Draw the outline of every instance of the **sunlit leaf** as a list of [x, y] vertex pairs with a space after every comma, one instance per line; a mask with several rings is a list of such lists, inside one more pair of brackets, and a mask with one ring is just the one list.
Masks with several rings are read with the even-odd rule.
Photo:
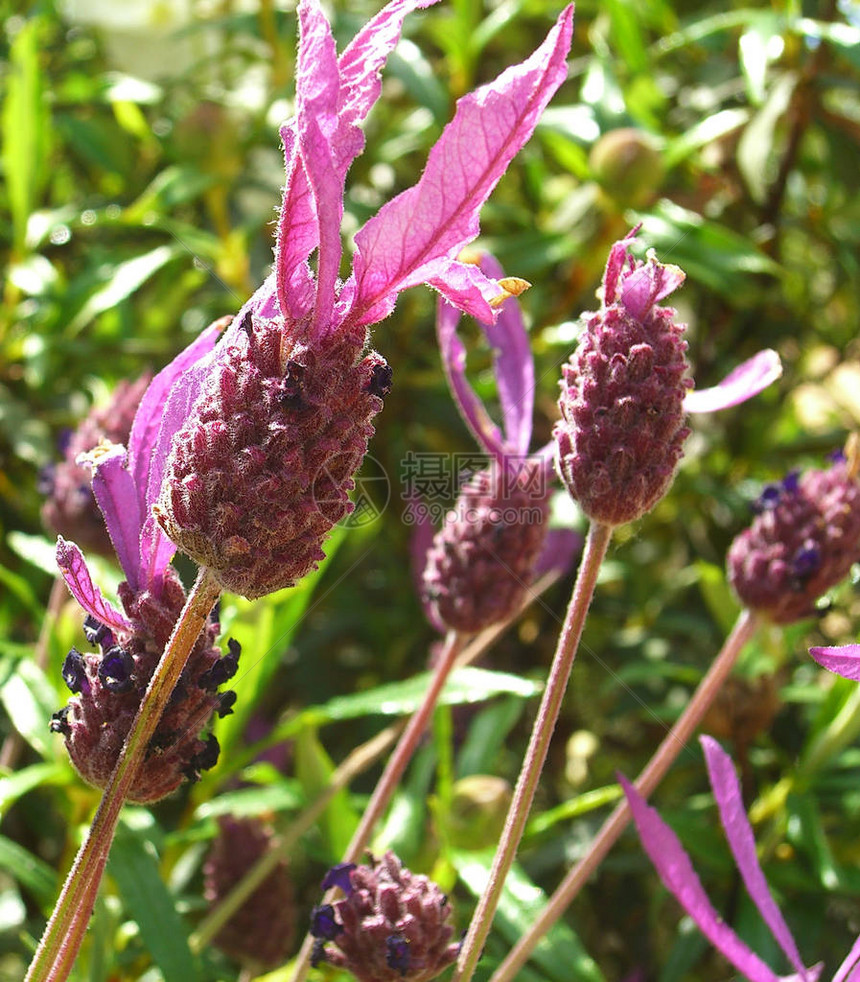
[[165, 982], [194, 982], [199, 977], [196, 963], [188, 945], [186, 928], [176, 909], [175, 901], [165, 886], [160, 873], [158, 856], [145, 831], [131, 828], [121, 821], [110, 853], [108, 871], [116, 882], [125, 906], [138, 925], [143, 941], [163, 975]]

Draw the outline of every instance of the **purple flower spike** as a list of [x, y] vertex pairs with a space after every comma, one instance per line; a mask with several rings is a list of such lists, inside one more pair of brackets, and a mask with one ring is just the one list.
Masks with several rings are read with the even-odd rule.
[[424, 282], [457, 306], [492, 322], [503, 288], [482, 270], [454, 258], [478, 233], [479, 210], [511, 160], [531, 134], [544, 107], [564, 79], [572, 31], [572, 6], [563, 11], [544, 43], [527, 61], [460, 101], [454, 118], [440, 137], [417, 184], [387, 204], [356, 233], [352, 271], [343, 284], [338, 278], [342, 257], [341, 226], [346, 173], [365, 143], [360, 125], [381, 93], [379, 73], [398, 39], [406, 12], [429, 3], [393, 0], [358, 35], [338, 58], [331, 29], [316, 0], [302, 0], [298, 7], [300, 33], [296, 88], [296, 118], [281, 129], [287, 175], [278, 226], [275, 271], [242, 309], [218, 350], [200, 395], [174, 439], [155, 510], [159, 524], [178, 547], [213, 572], [223, 587], [252, 599], [292, 585], [318, 565], [331, 528], [353, 510], [348, 496], [391, 382], [391, 370], [377, 353], [365, 351], [367, 328], [390, 314], [401, 290]]
[[835, 460], [827, 469], [806, 471], [802, 476], [793, 471], [779, 486], [766, 489], [755, 508], [757, 514], [751, 525], [734, 539], [727, 556], [728, 577], [735, 591], [746, 606], [765, 615], [776, 624], [789, 623], [814, 615], [816, 600], [842, 580], [860, 557], [860, 482], [857, 475], [857, 460]]
[[651, 254], [644, 262], [627, 255], [637, 229], [611, 248], [604, 273], [601, 310], [586, 315], [586, 329], [578, 347], [564, 367], [559, 404], [561, 418], [555, 429], [558, 470], [571, 495], [590, 519], [612, 527], [634, 521], [649, 511], [669, 489], [689, 431], [685, 416], [691, 412], [708, 412], [737, 404], [760, 391], [781, 374], [779, 359], [773, 351], [763, 351], [731, 373], [718, 387], [693, 393], [686, 356], [685, 325], [674, 323], [675, 310], [656, 305], [683, 284], [684, 274], [678, 267], [661, 264]]
[[[412, 561], [422, 563], [421, 595], [430, 622], [441, 631], [448, 628], [471, 634], [507, 617], [516, 609], [539, 572], [569, 563], [580, 543], [578, 537], [555, 536], [548, 542], [549, 499], [552, 490], [550, 457], [541, 453], [527, 457], [531, 436], [534, 398], [534, 367], [528, 337], [518, 303], [512, 292], [502, 304], [495, 323], [479, 320], [479, 325], [493, 350], [495, 378], [504, 421], [499, 429], [466, 378], [466, 349], [457, 333], [461, 313], [444, 299], [438, 302], [437, 331], [443, 365], [452, 394], [464, 420], [481, 448], [491, 457], [490, 465], [473, 476], [462, 488], [454, 508], [446, 515], [443, 528], [430, 540], [430, 523], [417, 522]], [[484, 254], [479, 263], [481, 272], [504, 283], [523, 282], [506, 280], [496, 259]], [[411, 513], [421, 516], [420, 504], [412, 502]]]
[[[732, 853], [748, 893], [776, 941], [795, 971], [791, 976], [779, 977], [748, 947], [722, 919], [710, 903], [686, 853], [674, 833], [625, 778], [620, 778], [643, 845], [664, 884], [718, 951], [751, 982], [818, 982], [822, 969], [822, 964], [806, 968], [790, 931], [771, 894], [758, 860], [752, 830], [743, 808], [741, 792], [731, 759], [713, 738], [703, 736], [701, 740], [708, 768], [709, 778], [720, 813], [720, 819]], [[860, 937], [833, 978], [833, 982], [848, 982], [850, 972], [860, 957]]]

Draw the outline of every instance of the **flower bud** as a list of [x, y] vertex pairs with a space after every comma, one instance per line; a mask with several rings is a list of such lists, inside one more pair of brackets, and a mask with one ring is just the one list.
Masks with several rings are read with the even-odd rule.
[[675, 310], [655, 305], [683, 282], [684, 274], [677, 268], [659, 264], [651, 255], [645, 263], [627, 256], [628, 239], [612, 247], [604, 275], [602, 308], [589, 316], [579, 346], [563, 369], [559, 406], [561, 417], [554, 430], [559, 475], [586, 515], [594, 521], [611, 526], [634, 521], [651, 509], [669, 488], [689, 430], [685, 425], [684, 397], [692, 383], [688, 378], [682, 325], [674, 324]]
[[802, 475], [792, 472], [781, 483], [765, 489], [756, 505], [757, 515], [751, 526], [736, 537], [728, 552], [727, 563], [729, 579], [739, 598], [750, 609], [765, 614], [773, 623], [784, 624], [814, 615], [816, 600], [846, 576], [852, 565], [860, 559], [860, 483], [857, 478], [857, 460], [848, 461], [841, 456], [826, 470], [811, 470]]
[[[274, 968], [285, 962], [291, 951], [295, 932], [295, 912], [294, 894], [286, 863], [282, 861], [227, 921], [213, 939], [213, 943], [227, 955], [243, 963], [266, 970]], [[272, 831], [259, 819], [240, 819], [229, 816], [219, 816], [219, 831], [204, 865], [204, 896], [212, 908], [222, 901], [260, 859], [272, 848]]]
[[473, 633], [504, 619], [516, 610], [532, 580], [532, 571], [546, 537], [549, 508], [549, 491], [544, 470], [538, 461], [517, 461], [515, 465], [500, 461], [477, 473], [467, 482], [428, 551], [423, 578], [424, 598], [439, 619], [449, 628], [466, 633]]
[[333, 527], [354, 509], [348, 495], [373, 431], [372, 419], [381, 409], [390, 384], [390, 369], [376, 352], [363, 357], [364, 332], [335, 332], [306, 343], [290, 336], [282, 320], [249, 314], [224, 343], [187, 422], [174, 437], [155, 514], [167, 535], [199, 564], [209, 567], [224, 589], [253, 599], [296, 583], [325, 557], [321, 546]]
[[[160, 584], [160, 597], [148, 589], [136, 594], [124, 581], [118, 591], [134, 632], [118, 636], [88, 616], [84, 633], [101, 651], [82, 653], [73, 647], [64, 662], [63, 677], [73, 695], [68, 705], [53, 716], [50, 730], [63, 734], [71, 760], [83, 779], [100, 789], [107, 786], [146, 689], [185, 603], [185, 591], [175, 574], [169, 569]], [[144, 803], [155, 802], [174, 791], [185, 779], [194, 780], [218, 761], [218, 743], [213, 735], [201, 736], [216, 711], [219, 716], [229, 715], [236, 695], [230, 691], [219, 695], [216, 687], [236, 672], [240, 648], [232, 639], [223, 658], [215, 643], [219, 625], [210, 621], [197, 641], [179, 681], [160, 720], [127, 797], [130, 801]]]
[[589, 164], [593, 177], [607, 195], [620, 205], [627, 207], [640, 207], [651, 199], [659, 187], [663, 172], [662, 158], [651, 137], [640, 130], [625, 127], [609, 131], [601, 136], [594, 144], [589, 155]]
[[113, 547], [102, 515], [97, 506], [91, 487], [91, 475], [89, 469], [76, 461], [79, 455], [91, 451], [104, 440], [120, 444], [127, 443], [136, 411], [150, 380], [150, 375], [145, 375], [133, 382], [123, 380], [118, 383], [108, 405], [92, 410], [71, 435], [65, 446], [63, 460], [44, 469], [41, 476], [41, 489], [47, 498], [42, 507], [42, 521], [53, 532], [75, 541], [84, 549], [107, 556], [114, 556]]
[[502, 778], [491, 775], [475, 774], [463, 778], [454, 783], [448, 832], [451, 842], [455, 847], [469, 849], [485, 849], [498, 845], [512, 797], [511, 785]]
[[439, 887], [422, 875], [417, 875], [404, 868], [390, 850], [380, 861], [356, 867], [339, 865], [323, 882], [323, 887], [337, 885], [346, 893], [343, 899], [315, 908], [311, 920], [311, 933], [317, 938], [313, 956], [314, 965], [324, 961], [349, 971], [361, 982], [423, 982], [434, 978], [456, 960], [460, 944], [452, 942], [451, 907]]

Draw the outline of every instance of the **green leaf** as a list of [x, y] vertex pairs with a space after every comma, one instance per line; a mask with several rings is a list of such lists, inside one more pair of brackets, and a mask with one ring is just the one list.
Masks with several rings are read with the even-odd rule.
[[771, 259], [762, 253], [746, 238], [728, 228], [664, 199], [651, 212], [640, 216], [643, 227], [642, 240], [654, 247], [661, 260], [676, 263], [686, 272], [689, 279], [713, 290], [738, 307], [758, 294], [758, 289], [751, 277], [756, 274], [780, 275], [780, 267]]
[[823, 22], [803, 17], [794, 24], [795, 29], [803, 36], [809, 39], [825, 41], [833, 46], [850, 61], [853, 66], [860, 68], [860, 26], [838, 22]]
[[739, 39], [739, 60], [746, 81], [749, 100], [754, 105], [761, 105], [765, 98], [767, 69], [771, 62], [782, 54], [784, 43], [782, 35], [786, 25], [784, 16], [773, 12], [763, 12], [750, 23]]
[[59, 763], [36, 763], [14, 773], [0, 778], [0, 817], [4, 814], [15, 802], [30, 791], [43, 785], [68, 783], [71, 778], [71, 771], [69, 766]]
[[199, 978], [198, 967], [188, 945], [186, 928], [176, 909], [175, 902], [162, 880], [156, 851], [145, 829], [132, 829], [126, 821], [121, 821], [109, 857], [108, 870], [115, 881], [127, 909], [138, 925], [143, 942], [163, 974], [164, 982], [194, 982]]
[[[389, 684], [349, 696], [338, 697], [323, 705], [309, 708], [279, 727], [272, 739], [280, 740], [293, 736], [307, 727], [375, 715], [399, 716], [412, 714], [420, 705], [430, 682], [431, 673], [422, 673], [407, 680]], [[514, 695], [520, 698], [532, 698], [542, 691], [542, 683], [528, 681], [521, 676], [471, 667], [462, 667], [452, 672], [440, 696], [439, 705], [459, 705], [479, 703], [500, 695]]]
[[176, 259], [180, 254], [175, 246], [162, 245], [142, 255], [121, 263], [114, 268], [107, 283], [91, 295], [65, 329], [66, 338], [73, 338], [94, 319], [102, 313], [113, 308], [133, 294], [138, 288], [168, 263]]
[[[295, 744], [295, 770], [307, 800], [312, 801], [327, 788], [335, 767], [314, 731], [305, 729], [297, 738]], [[319, 823], [319, 828], [324, 837], [328, 854], [339, 857], [343, 855], [358, 824], [358, 816], [352, 806], [347, 791], [342, 788], [330, 801]]]
[[[530, 958], [537, 963], [552, 982], [605, 982], [604, 976], [575, 933], [566, 923], [558, 921], [541, 940]], [[514, 864], [506, 878], [494, 924], [511, 945], [519, 940], [546, 905], [548, 899], [545, 893], [529, 879], [519, 866]], [[477, 897], [482, 894], [488, 881], [493, 853], [456, 852], [452, 857], [458, 873], [470, 891]]]
[[667, 169], [675, 166], [703, 147], [707, 146], [738, 129], [748, 121], [751, 112], [746, 108], [735, 108], [722, 110], [698, 122], [688, 130], [669, 141], [663, 153], [663, 162]]
[[53, 713], [58, 709], [55, 690], [41, 669], [31, 661], [22, 659], [9, 666], [12, 670], [0, 683], [0, 699], [16, 730], [32, 748], [45, 758], [52, 759], [56, 756], [58, 748], [56, 736], [50, 732], [49, 725]]
[[793, 73], [786, 73], [775, 82], [763, 106], [753, 117], [745, 129], [738, 144], [737, 153], [738, 166], [749, 188], [751, 197], [760, 204], [765, 201], [770, 183], [775, 175], [771, 163], [774, 153], [774, 142], [776, 127], [788, 110], [798, 79]]
[[231, 814], [237, 817], [254, 817], [265, 813], [296, 810], [302, 806], [305, 800], [298, 787], [298, 782], [286, 782], [266, 787], [257, 787], [224, 793], [200, 805], [195, 811], [195, 818], [203, 820], [225, 814]]
[[788, 814], [787, 839], [792, 845], [808, 858], [822, 887], [829, 892], [837, 890], [842, 886], [842, 878], [829, 847], [822, 825], [820, 812], [812, 796], [808, 794], [798, 794], [790, 793], [785, 801]]
[[24, 249], [28, 218], [35, 208], [46, 181], [50, 127], [43, 78], [39, 62], [40, 48], [39, 41], [40, 19], [33, 18], [25, 22], [15, 37], [11, 47], [1, 123], [3, 139], [2, 161], [13, 225], [15, 251], [20, 254]]
[[50, 908], [55, 899], [57, 890], [57, 873], [46, 863], [12, 840], [0, 835], [0, 867], [16, 880], [26, 889], [31, 892], [40, 905], [45, 908]]

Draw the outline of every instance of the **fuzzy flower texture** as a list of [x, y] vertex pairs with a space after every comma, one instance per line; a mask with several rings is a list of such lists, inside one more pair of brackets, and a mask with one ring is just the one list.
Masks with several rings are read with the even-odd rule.
[[[744, 810], [741, 789], [731, 760], [715, 740], [706, 736], [701, 738], [711, 784], [725, 834], [744, 886], [772, 936], [793, 970], [790, 976], [778, 976], [732, 929], [715, 910], [676, 835], [625, 779], [621, 779], [643, 845], [664, 884], [711, 943], [743, 977], [751, 982], [818, 982], [824, 969], [821, 963], [807, 969], [789, 928], [772, 895], [758, 860], [752, 829]], [[860, 936], [832, 976], [832, 982], [860, 982]]]
[[670, 485], [690, 431], [686, 424], [686, 414], [709, 412], [736, 405], [762, 390], [782, 373], [777, 353], [766, 349], [740, 365], [716, 387], [693, 392], [686, 355], [685, 326], [674, 322], [675, 310], [657, 304], [683, 284], [685, 274], [678, 267], [661, 264], [651, 254], [644, 263], [627, 254], [637, 230], [611, 248], [603, 279], [601, 309], [585, 315], [585, 329], [578, 347], [563, 369], [559, 406], [561, 417], [554, 430], [557, 447], [557, 467], [560, 477], [585, 514], [594, 521], [613, 527], [639, 519], [661, 499]]
[[427, 283], [456, 307], [492, 323], [496, 315], [493, 302], [505, 292], [495, 280], [455, 257], [478, 233], [478, 211], [522, 145], [528, 140], [547, 102], [564, 79], [572, 31], [572, 5], [564, 10], [542, 45], [528, 59], [459, 101], [455, 116], [435, 144], [419, 182], [390, 201], [355, 234], [351, 272], [340, 281], [345, 182], [348, 169], [365, 145], [361, 124], [381, 93], [380, 71], [399, 38], [404, 15], [435, 0], [394, 0], [366, 25], [338, 57], [332, 32], [316, 0], [301, 0], [298, 10], [300, 31], [296, 77], [296, 117], [281, 129], [286, 165], [286, 181], [279, 219], [274, 271], [241, 310], [217, 350], [170, 395], [165, 415], [183, 422], [156, 450], [169, 458], [154, 513], [168, 536], [198, 563], [209, 568], [224, 588], [252, 599], [296, 583], [324, 557], [322, 546], [331, 529], [354, 507], [348, 497], [391, 382], [391, 370], [380, 355], [366, 350], [368, 328], [392, 313], [398, 294], [410, 286]]
[[316, 940], [313, 953], [314, 965], [324, 962], [349, 970], [361, 982], [425, 982], [434, 978], [457, 958], [460, 945], [452, 942], [451, 907], [442, 891], [425, 876], [415, 874], [403, 867], [394, 853], [389, 851], [380, 860], [369, 865], [340, 864], [328, 872], [321, 885], [323, 890], [338, 886], [345, 896], [334, 903], [317, 906], [311, 914], [311, 933]]

